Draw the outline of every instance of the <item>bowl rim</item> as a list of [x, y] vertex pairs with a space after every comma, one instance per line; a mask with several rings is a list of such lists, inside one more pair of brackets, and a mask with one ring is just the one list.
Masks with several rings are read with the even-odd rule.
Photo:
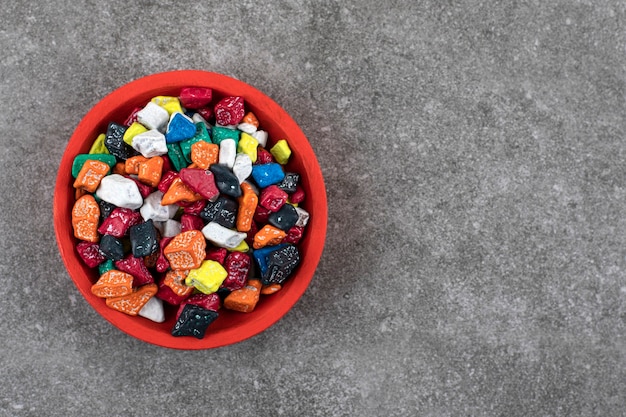
[[[194, 350], [216, 348], [240, 342], [261, 333], [281, 319], [295, 304], [308, 288], [323, 252], [326, 235], [328, 214], [326, 190], [321, 170], [314, 151], [301, 129], [287, 112], [272, 99], [259, 90], [244, 82], [222, 74], [201, 70], [174, 70], [147, 75], [129, 82], [112, 91], [94, 105], [79, 122], [67, 143], [60, 162], [56, 179], [53, 203], [53, 220], [57, 245], [67, 271], [78, 290], [92, 307], [104, 318], [124, 333], [150, 344], [173, 349]], [[71, 165], [75, 156], [92, 143], [85, 139], [103, 132], [102, 127], [115, 118], [114, 114], [123, 113], [127, 115], [140, 103], [144, 103], [163, 92], [194, 86], [211, 88], [222, 95], [241, 95], [261, 122], [266, 119], [261, 115], [272, 114], [276, 126], [289, 133], [288, 143], [298, 143], [294, 147], [300, 155], [299, 163], [306, 172], [308, 188], [315, 188], [315, 199], [310, 200], [311, 192], [307, 192], [307, 211], [312, 213], [305, 236], [300, 243], [304, 255], [295, 276], [286, 282], [286, 288], [271, 296], [278, 298], [270, 311], [265, 311], [257, 317], [253, 316], [256, 310], [245, 315], [245, 326], [222, 329], [214, 335], [210, 326], [203, 340], [190, 337], [175, 337], [155, 329], [154, 323], [145, 318], [129, 316], [106, 307], [103, 300], [90, 293], [91, 280], [86, 275], [90, 269], [81, 261], [75, 251], [76, 240], [73, 235], [70, 217], [73, 204], [75, 198], [71, 186]]]

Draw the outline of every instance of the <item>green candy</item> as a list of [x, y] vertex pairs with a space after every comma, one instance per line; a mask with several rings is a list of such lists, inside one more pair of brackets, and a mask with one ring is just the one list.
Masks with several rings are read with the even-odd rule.
[[167, 155], [175, 169], [179, 171], [183, 168], [187, 167], [187, 162], [184, 156], [180, 146], [178, 142], [174, 142], [166, 145], [168, 150]]
[[101, 276], [103, 274], [110, 270], [114, 269], [114, 265], [113, 260], [109, 259], [108, 259], [105, 261], [98, 265], [98, 271]]
[[239, 130], [227, 128], [219, 126], [212, 127], [212, 135], [213, 143], [220, 145], [222, 140], [229, 139], [234, 139], [236, 147], [238, 145], [240, 134], [241, 133]]
[[97, 160], [103, 162], [107, 164], [112, 168], [117, 162], [115, 156], [108, 154], [80, 154], [75, 157], [73, 162], [72, 169], [72, 175], [75, 179], [77, 177], [84, 164], [88, 160]]
[[205, 125], [202, 121], [198, 123], [196, 123], [196, 134], [192, 138], [179, 142], [182, 153], [187, 162], [187, 163], [191, 163], [191, 148], [193, 144], [201, 140], [212, 144], [211, 138]]

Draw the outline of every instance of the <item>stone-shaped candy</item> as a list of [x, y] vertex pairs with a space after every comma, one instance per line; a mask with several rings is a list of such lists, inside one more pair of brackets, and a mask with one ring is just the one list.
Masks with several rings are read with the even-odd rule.
[[214, 126], [211, 131], [212, 135], [212, 141], [214, 144], [221, 145], [222, 140], [230, 139], [234, 140], [236, 145], [238, 144], [241, 132], [237, 130], [226, 127], [220, 126]]
[[160, 130], [166, 125], [170, 117], [168, 112], [162, 107], [153, 102], [149, 102], [144, 108], [137, 113], [137, 121], [149, 129], [153, 129]]
[[217, 246], [229, 249], [233, 249], [240, 245], [243, 240], [247, 237], [246, 233], [239, 232], [225, 227], [215, 222], [209, 222], [202, 230], [202, 234], [212, 243]]
[[297, 212], [295, 207], [290, 204], [284, 204], [278, 211], [273, 213], [269, 215], [268, 220], [269, 223], [274, 226], [285, 231], [287, 231], [296, 225], [299, 218], [298, 212]]
[[265, 164], [257, 164], [253, 166], [252, 171], [252, 177], [259, 187], [264, 188], [274, 184], [280, 183], [284, 178], [285, 174], [281, 165], [276, 163], [267, 163]]
[[214, 174], [217, 187], [220, 192], [227, 195], [232, 197], [237, 198], [242, 194], [239, 181], [238, 179], [229, 168], [223, 165], [219, 164], [214, 164], [210, 166], [210, 171]]
[[121, 260], [115, 261], [115, 267], [119, 270], [128, 273], [134, 277], [133, 286], [139, 286], [154, 282], [154, 279], [152, 275], [145, 265], [143, 258], [138, 258], [130, 254]]
[[245, 114], [244, 101], [243, 97], [235, 96], [231, 96], [221, 99], [214, 107], [216, 123], [223, 126], [231, 125], [235, 125], [241, 122]]
[[293, 272], [300, 262], [300, 255], [296, 246], [289, 244], [268, 254], [267, 259], [267, 269], [262, 277], [263, 284], [277, 283], [282, 285], [285, 281]]
[[235, 158], [235, 160], [232, 169], [233, 172], [238, 179], [240, 184], [244, 182], [252, 173], [252, 161], [249, 155], [242, 153], [238, 153]]
[[97, 231], [102, 235], [111, 235], [117, 238], [123, 237], [131, 227], [137, 224], [141, 221], [141, 216], [137, 211], [122, 207], [115, 207], [109, 215], [106, 219], [104, 219]]
[[197, 109], [205, 106], [211, 102], [212, 96], [212, 89], [203, 87], [186, 87], [181, 90], [178, 97], [182, 105], [183, 106], [188, 109]]
[[195, 192], [199, 194], [206, 199], [211, 200], [215, 200], [218, 196], [220, 191], [217, 187], [214, 174], [208, 170], [193, 168], [182, 168], [179, 174], [181, 180]]
[[174, 204], [170, 205], [161, 205], [163, 194], [162, 192], [157, 190], [148, 196], [144, 201], [144, 203], [139, 212], [144, 221], [150, 220], [157, 221], [166, 221], [172, 218], [177, 214], [178, 206]]
[[159, 131], [155, 129], [152, 129], [134, 136], [132, 142], [132, 147], [143, 156], [147, 158], [166, 154], [168, 150], [167, 148], [165, 136]]
[[148, 256], [157, 251], [159, 247], [158, 242], [157, 231], [152, 220], [148, 220], [148, 221], [132, 226], [129, 231], [132, 253], [136, 258]]
[[192, 119], [181, 113], [173, 113], [169, 121], [165, 137], [167, 143], [179, 142], [193, 137], [196, 132], [196, 126]]
[[233, 168], [237, 152], [235, 141], [231, 139], [225, 139], [220, 143], [219, 158], [219, 164], [224, 165], [231, 169]]
[[137, 185], [132, 179], [126, 178], [118, 174], [111, 174], [102, 179], [96, 193], [97, 197], [119, 207], [126, 207], [134, 210], [140, 208], [143, 203], [143, 199]]
[[124, 126], [111, 121], [108, 126], [104, 142], [104, 144], [110, 154], [123, 161], [137, 154], [137, 152], [129, 145], [124, 140], [124, 134], [127, 128]]
[[263, 189], [259, 197], [259, 204], [272, 212], [277, 212], [286, 202], [288, 198], [288, 194], [275, 185], [271, 185]]
[[145, 305], [139, 310], [138, 315], [145, 318], [158, 323], [161, 323], [165, 321], [165, 317], [163, 304], [161, 300], [156, 297], [151, 297]]
[[101, 254], [108, 259], [115, 261], [120, 260], [124, 258], [124, 248], [122, 242], [118, 239], [111, 235], [104, 235], [100, 240], [100, 244], [99, 249]]
[[221, 264], [215, 261], [209, 260], [204, 260], [198, 268], [190, 270], [185, 280], [186, 285], [195, 287], [199, 291], [205, 294], [210, 294], [216, 292], [219, 287], [220, 287], [227, 276], [227, 272]]
[[208, 327], [218, 316], [218, 312], [205, 309], [197, 305], [191, 304], [187, 304], [177, 318], [177, 320], [171, 332], [172, 336], [193, 336], [199, 339], [203, 338]]
[[79, 255], [83, 261], [88, 267], [93, 268], [98, 266], [107, 259], [100, 253], [98, 243], [82, 241], [77, 244], [76, 249]]
[[286, 172], [283, 180], [279, 183], [277, 185], [279, 188], [289, 194], [295, 192], [298, 184], [300, 180], [300, 175], [296, 173], [290, 172]]
[[248, 254], [240, 252], [232, 252], [225, 258], [224, 266], [228, 274], [221, 286], [233, 291], [242, 288], [246, 283], [251, 264], [250, 256]]

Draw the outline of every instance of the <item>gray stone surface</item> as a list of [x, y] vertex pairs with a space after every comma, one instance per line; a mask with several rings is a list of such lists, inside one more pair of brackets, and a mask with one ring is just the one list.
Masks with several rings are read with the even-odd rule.
[[[55, 0], [38, 2], [6, 2], [0, 9], [0, 129], [0, 234], [0, 416], [247, 416], [622, 416], [626, 400], [626, 142], [626, 5], [622, 0], [485, 2], [421, 1], [261, 1], [253, 2], [81, 1]], [[175, 351], [148, 345], [123, 334], [95, 313], [74, 287], [57, 252], [52, 223], [53, 180], [66, 142], [84, 113], [107, 93], [133, 79], [155, 72], [192, 67], [228, 74], [253, 85], [279, 102], [300, 125], [317, 153], [326, 179], [330, 218], [324, 255], [308, 292], [282, 320], [261, 335], [233, 346], [202, 352]]]

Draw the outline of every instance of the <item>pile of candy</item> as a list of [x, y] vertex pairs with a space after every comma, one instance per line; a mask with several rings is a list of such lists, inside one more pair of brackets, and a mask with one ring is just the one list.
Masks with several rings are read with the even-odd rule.
[[76, 199], [72, 212], [73, 235], [79, 240], [76, 250], [87, 266], [98, 269], [99, 278], [91, 288], [93, 294], [106, 300], [106, 305], [121, 312], [159, 322], [166, 320], [163, 301], [178, 308], [171, 335], [204, 337], [206, 329], [217, 318], [220, 307], [239, 312], [252, 312], [262, 295], [269, 295], [279, 291], [301, 261], [298, 246], [309, 218], [309, 213], [298, 205], [305, 199], [299, 174], [285, 170], [292, 152], [286, 139], [279, 140], [267, 151], [268, 136], [253, 113], [246, 111], [243, 97], [227, 96], [212, 105], [212, 89], [189, 87], [181, 90], [178, 96], [159, 96], [131, 113], [124, 124], [109, 123], [107, 130], [96, 139], [88, 154], [80, 154], [74, 160], [72, 170]]

